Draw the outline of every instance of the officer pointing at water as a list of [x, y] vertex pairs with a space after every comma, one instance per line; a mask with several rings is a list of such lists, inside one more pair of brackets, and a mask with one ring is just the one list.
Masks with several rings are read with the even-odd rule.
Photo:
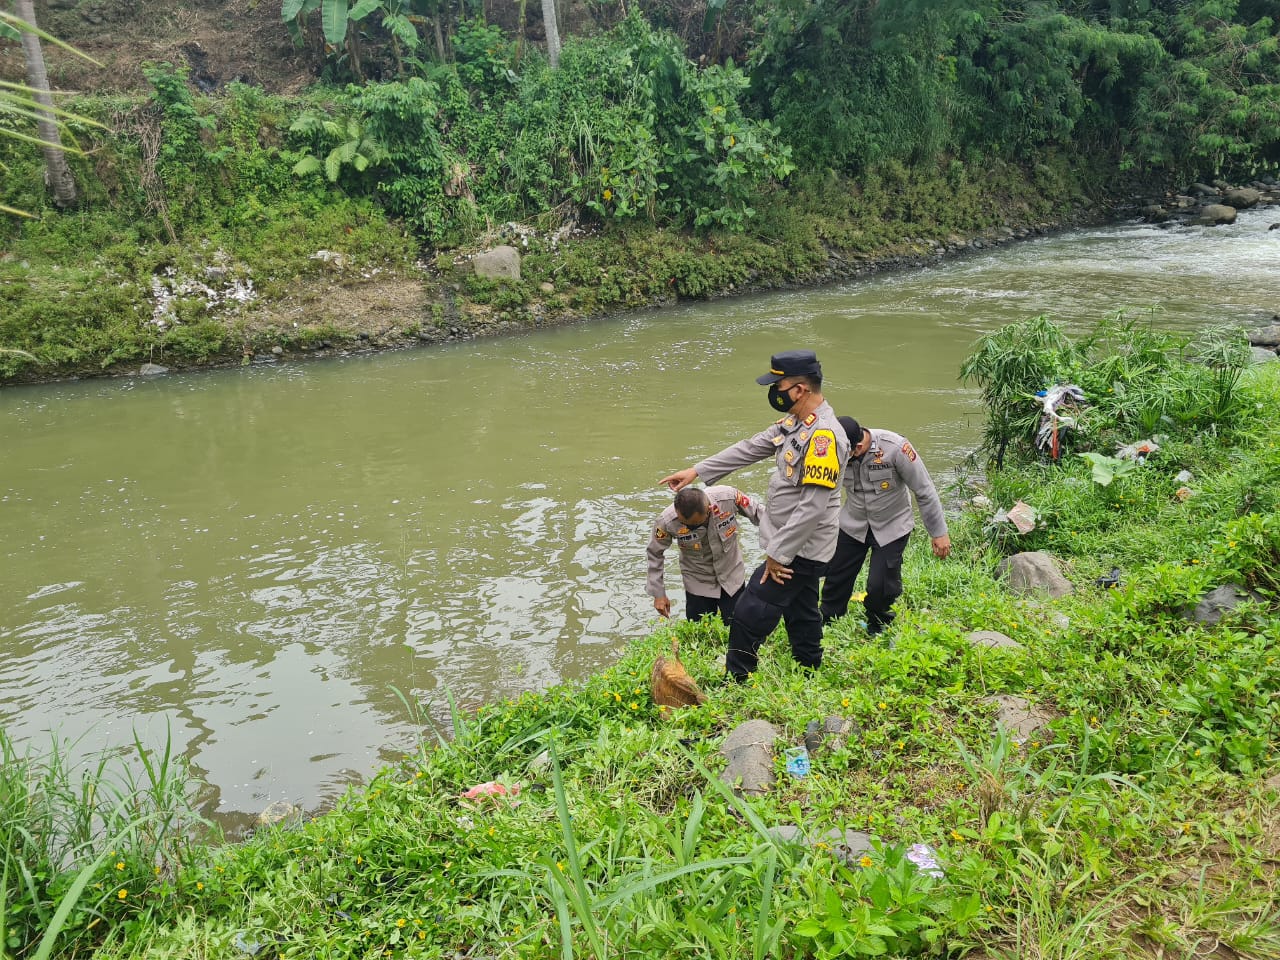
[[676, 492], [698, 479], [713, 484], [739, 468], [773, 457], [775, 464], [760, 526], [760, 541], [767, 557], [749, 578], [737, 605], [729, 635], [726, 669], [731, 677], [742, 682], [756, 669], [758, 648], [783, 619], [794, 658], [805, 667], [816, 668], [822, 663], [822, 621], [819, 609], [819, 581], [837, 545], [841, 473], [849, 455], [849, 440], [821, 392], [823, 372], [813, 351], [790, 351], [772, 356], [769, 372], [757, 378], [758, 384], [769, 385], [769, 405], [785, 415], [765, 430], [661, 481]]

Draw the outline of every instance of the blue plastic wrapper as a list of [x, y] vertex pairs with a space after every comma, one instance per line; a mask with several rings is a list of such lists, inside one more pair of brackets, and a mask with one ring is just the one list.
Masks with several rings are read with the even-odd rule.
[[801, 746], [786, 750], [786, 770], [792, 777], [806, 777], [810, 772], [810, 759], [806, 747]]

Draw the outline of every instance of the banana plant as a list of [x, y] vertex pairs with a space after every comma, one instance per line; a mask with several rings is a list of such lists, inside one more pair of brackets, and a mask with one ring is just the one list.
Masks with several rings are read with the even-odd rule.
[[358, 0], [353, 4], [348, 0], [282, 0], [281, 14], [282, 20], [288, 27], [296, 43], [301, 42], [301, 23], [315, 10], [320, 9], [324, 37], [327, 43], [335, 47], [341, 46], [346, 41], [349, 23], [361, 21], [370, 14], [381, 8], [386, 9], [383, 0]]

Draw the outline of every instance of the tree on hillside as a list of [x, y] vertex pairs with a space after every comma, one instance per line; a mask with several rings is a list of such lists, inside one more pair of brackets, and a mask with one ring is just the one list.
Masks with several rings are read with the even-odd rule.
[[558, 26], [556, 10], [556, 0], [541, 0], [542, 12], [544, 21], [548, 56], [552, 69], [557, 69], [561, 47]]
[[29, 28], [20, 30], [31, 96], [36, 105], [37, 128], [46, 165], [46, 177], [54, 195], [55, 203], [62, 209], [74, 204], [77, 194], [75, 182], [67, 162], [49, 86], [47, 72], [36, 24], [33, 0], [15, 0], [15, 15]]

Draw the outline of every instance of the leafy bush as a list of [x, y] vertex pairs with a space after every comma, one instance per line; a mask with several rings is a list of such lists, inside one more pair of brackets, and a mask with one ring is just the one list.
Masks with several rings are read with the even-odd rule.
[[961, 367], [961, 377], [978, 383], [987, 412], [983, 449], [999, 466], [1009, 450], [1020, 461], [1037, 457], [1035, 438], [1043, 412], [1038, 394], [1060, 383], [1075, 383], [1083, 389], [1087, 406], [1070, 410], [1078, 425], [1068, 434], [1076, 445], [1123, 445], [1158, 434], [1184, 437], [1205, 429], [1236, 429], [1245, 398], [1240, 381], [1249, 361], [1247, 340], [1239, 329], [1212, 329], [1194, 338], [1159, 330], [1121, 312], [1103, 319], [1076, 341], [1044, 315], [1004, 327], [980, 339]]

